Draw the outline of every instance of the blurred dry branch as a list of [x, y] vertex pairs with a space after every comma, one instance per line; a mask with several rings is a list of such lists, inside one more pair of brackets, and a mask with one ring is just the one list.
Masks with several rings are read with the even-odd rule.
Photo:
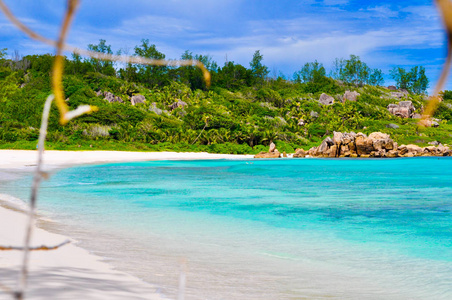
[[37, 167], [33, 179], [30, 200], [30, 208], [28, 214], [28, 221], [26, 229], [23, 253], [23, 258], [21, 271], [19, 275], [17, 291], [14, 294], [15, 298], [19, 300], [23, 299], [27, 283], [29, 259], [31, 247], [30, 248], [31, 239], [33, 232], [35, 216], [38, 191], [41, 180], [45, 178], [42, 174], [45, 174], [42, 169], [43, 153], [47, 131], [48, 121], [52, 101], [54, 100], [54, 96], [50, 95], [46, 100], [44, 107], [41, 123], [40, 132], [38, 143], [38, 158]]
[[[59, 248], [65, 245], [70, 243], [70, 241], [69, 240], [65, 240], [65, 241], [59, 244], [53, 246], [49, 246], [43, 245], [35, 247], [29, 247], [28, 250], [31, 251], [43, 251], [54, 250]], [[1, 251], [18, 250], [22, 251], [26, 249], [24, 247], [10, 246], [0, 246], [0, 249]]]
[[15, 16], [5, 4], [0, 0], [0, 8], [10, 21], [31, 38], [51, 46], [55, 47], [56, 51], [55, 61], [53, 66], [52, 83], [53, 91], [55, 96], [51, 95], [48, 97], [45, 103], [41, 125], [38, 146], [38, 159], [37, 168], [34, 175], [30, 200], [30, 207], [27, 227], [26, 228], [24, 247], [0, 247], [0, 250], [23, 250], [23, 262], [17, 289], [14, 293], [8, 288], [2, 286], [2, 289], [10, 291], [14, 298], [20, 300], [24, 298], [28, 275], [29, 253], [32, 250], [53, 250], [65, 245], [70, 241], [66, 241], [56, 246], [50, 246], [30, 247], [31, 238], [33, 231], [33, 226], [35, 215], [37, 198], [39, 186], [42, 179], [46, 179], [45, 172], [42, 171], [42, 160], [47, 130], [48, 119], [51, 106], [51, 102], [55, 99], [61, 116], [60, 121], [63, 124], [74, 118], [83, 114], [92, 112], [97, 110], [97, 108], [89, 105], [83, 105], [74, 110], [70, 111], [64, 100], [64, 95], [62, 81], [64, 68], [63, 67], [64, 62], [63, 51], [69, 51], [77, 54], [94, 58], [101, 60], [116, 61], [137, 64], [164, 66], [196, 66], [202, 70], [207, 86], [210, 86], [210, 74], [204, 65], [200, 61], [194, 60], [173, 60], [169, 61], [165, 60], [144, 58], [142, 57], [113, 55], [79, 49], [75, 47], [70, 46], [65, 43], [69, 29], [80, 1], [78, 0], [67, 0], [67, 7], [61, 28], [59, 36], [57, 41], [46, 38], [35, 32], [20, 21]]
[[452, 2], [449, 0], [435, 0], [441, 16], [443, 20], [444, 26], [446, 31], [447, 41], [447, 54], [445, 62], [439, 79], [436, 84], [431, 97], [429, 97], [429, 101], [423, 112], [422, 118], [418, 124], [422, 126], [425, 126], [427, 119], [431, 118], [434, 113], [438, 107], [440, 100], [439, 94], [443, 89], [449, 74], [451, 66], [452, 58]]
[[69, 109], [67, 105], [64, 100], [64, 96], [62, 83], [64, 59], [62, 55], [62, 49], [65, 43], [70, 25], [71, 24], [76, 10], [79, 4], [79, 0], [68, 0], [68, 5], [59, 36], [56, 47], [56, 53], [55, 60], [53, 66], [52, 82], [52, 86], [55, 97], [56, 103], [60, 110], [61, 118], [60, 116], [60, 121], [63, 125], [69, 121], [66, 115]]

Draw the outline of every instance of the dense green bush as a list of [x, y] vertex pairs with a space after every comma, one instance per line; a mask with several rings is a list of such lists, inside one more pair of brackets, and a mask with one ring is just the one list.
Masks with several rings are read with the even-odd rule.
[[[417, 142], [422, 132], [422, 142], [437, 140], [445, 144], [452, 142], [452, 138], [449, 133], [452, 114], [452, 98], [450, 90], [443, 93], [444, 102], [440, 104], [435, 116], [443, 120], [438, 128], [428, 128], [421, 132], [415, 120], [392, 116], [387, 109], [388, 104], [399, 102], [386, 89], [376, 86], [356, 86], [349, 82], [341, 82], [325, 76], [323, 71], [313, 77], [306, 76], [298, 83], [280, 77], [272, 79], [261, 77], [266, 72], [257, 72], [261, 65], [254, 63], [254, 71], [232, 62], [219, 67], [206, 57], [202, 57], [209, 65], [212, 72], [212, 85], [209, 90], [205, 84], [199, 84], [200, 73], [192, 68], [142, 68], [130, 65], [118, 73], [107, 65], [103, 66], [99, 61], [85, 60], [75, 56], [70, 60], [66, 60], [63, 84], [67, 104], [72, 109], [84, 104], [98, 106], [98, 111], [78, 118], [63, 127], [59, 122], [59, 113], [54, 103], [50, 112], [48, 142], [49, 149], [105, 149], [151, 151], [201, 151], [223, 153], [255, 153], [266, 150], [272, 140], [281, 152], [292, 152], [297, 148], [314, 146], [334, 131], [362, 131], [366, 133], [377, 131], [390, 133], [392, 137], [401, 143]], [[14, 70], [5, 63], [0, 65], [0, 147], [35, 149], [44, 101], [51, 92], [50, 77], [53, 55], [36, 55], [27, 57], [30, 63], [26, 68]], [[345, 90], [357, 90], [360, 94], [357, 102], [336, 103], [329, 106], [320, 105], [318, 100], [321, 93], [327, 93], [338, 100]], [[418, 113], [425, 104], [424, 95], [409, 94], [407, 99], [412, 101]], [[97, 91], [110, 92], [124, 100], [124, 103], [110, 103], [101, 96], [97, 96]], [[137, 94], [143, 95], [147, 101], [133, 106], [128, 98]], [[145, 49], [143, 44], [140, 49], [158, 54], [154, 44]], [[399, 125], [398, 129], [387, 128], [388, 123], [395, 123]], [[161, 81], [154, 72], [163, 72]], [[146, 79], [147, 74], [154, 77]]]

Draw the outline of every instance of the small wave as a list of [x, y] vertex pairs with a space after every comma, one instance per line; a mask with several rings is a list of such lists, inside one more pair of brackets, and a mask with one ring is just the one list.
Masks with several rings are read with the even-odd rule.
[[7, 194], [0, 194], [0, 203], [2, 203], [6, 206], [22, 211], [28, 211], [29, 206], [28, 205], [27, 203], [20, 199]]
[[54, 223], [59, 223], [56, 221], [45, 217], [41, 217], [39, 220], [43, 222]]
[[300, 260], [296, 257], [285, 253], [276, 253], [262, 252], [258, 253], [262, 255], [263, 255], [280, 259], [289, 260]]

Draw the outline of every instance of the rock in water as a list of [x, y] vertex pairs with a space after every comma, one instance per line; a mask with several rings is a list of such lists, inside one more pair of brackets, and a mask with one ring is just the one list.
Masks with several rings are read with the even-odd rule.
[[273, 152], [261, 152], [255, 155], [254, 158], [280, 158], [281, 155], [277, 150]]
[[321, 144], [317, 149], [317, 154], [320, 155], [327, 156], [329, 155], [328, 151], [329, 149], [333, 144], [333, 140], [329, 137], [328, 137], [324, 139]]
[[343, 135], [341, 132], [338, 132], [334, 131], [333, 134], [333, 138], [332, 140], [335, 145], [340, 145], [341, 143], [341, 142]]
[[[370, 139], [368, 139], [366, 135], [360, 132], [356, 135], [355, 140], [356, 151], [359, 156], [369, 154], [373, 149], [373, 145]], [[369, 142], [370, 140], [370, 144]]]
[[394, 143], [393, 141], [388, 134], [383, 133], [379, 132], [374, 132], [370, 134], [368, 138], [372, 140], [373, 147], [375, 151], [386, 150], [390, 150], [394, 149]]
[[276, 146], [272, 141], [269, 146], [269, 152], [271, 153], [275, 151], [276, 150]]
[[305, 157], [306, 156], [306, 152], [302, 149], [296, 149], [295, 154], [292, 156], [295, 158]]

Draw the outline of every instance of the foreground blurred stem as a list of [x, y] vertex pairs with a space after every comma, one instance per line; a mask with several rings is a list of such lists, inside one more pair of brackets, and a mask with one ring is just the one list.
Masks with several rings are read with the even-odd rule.
[[64, 61], [64, 57], [62, 55], [63, 49], [68, 32], [73, 19], [77, 8], [79, 4], [79, 0], [67, 0], [67, 8], [66, 12], [57, 42], [56, 49], [56, 53], [55, 60], [53, 66], [52, 82], [52, 86], [54, 93], [56, 102], [58, 107], [60, 111], [60, 123], [65, 125], [68, 121], [66, 115], [69, 109], [67, 105], [64, 100], [64, 97], [62, 81]]
[[52, 101], [54, 100], [54, 96], [50, 95], [46, 100], [44, 107], [42, 118], [38, 143], [38, 155], [37, 166], [35, 171], [31, 190], [30, 203], [28, 214], [28, 220], [24, 244], [22, 266], [19, 278], [17, 290], [14, 295], [16, 300], [20, 300], [24, 299], [24, 295], [27, 283], [29, 259], [30, 255], [30, 245], [33, 232], [38, 191], [40, 184], [44, 174], [42, 170], [43, 155], [47, 131], [49, 114]]

